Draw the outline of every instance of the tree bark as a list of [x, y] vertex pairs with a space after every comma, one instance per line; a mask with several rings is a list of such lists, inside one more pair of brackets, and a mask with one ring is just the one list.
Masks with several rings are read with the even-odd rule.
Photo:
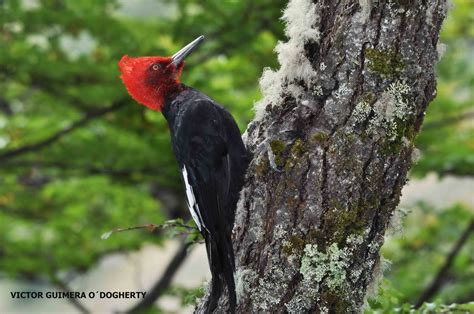
[[[413, 141], [421, 126], [427, 105], [435, 97], [435, 80], [434, 65], [438, 58], [437, 47], [439, 31], [446, 12], [445, 0], [338, 1], [328, 0], [291, 0], [283, 14], [288, 41], [276, 46], [281, 69], [274, 71], [266, 69], [261, 80], [264, 97], [256, 106], [256, 119], [250, 124], [244, 137], [249, 150], [253, 156], [237, 210], [233, 237], [237, 271], [236, 278], [238, 301], [238, 313], [263, 312], [279, 313], [330, 312], [361, 312], [367, 295], [381, 271], [380, 248], [412, 162]], [[227, 298], [224, 294], [216, 312], [226, 312]], [[205, 312], [203, 301], [195, 311]]]

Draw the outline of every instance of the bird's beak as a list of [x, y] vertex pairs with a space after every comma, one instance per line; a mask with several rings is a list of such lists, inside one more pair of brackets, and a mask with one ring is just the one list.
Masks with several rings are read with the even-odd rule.
[[202, 35], [184, 47], [172, 56], [172, 61], [171, 63], [175, 65], [176, 69], [177, 68], [191, 52], [204, 40], [204, 36]]

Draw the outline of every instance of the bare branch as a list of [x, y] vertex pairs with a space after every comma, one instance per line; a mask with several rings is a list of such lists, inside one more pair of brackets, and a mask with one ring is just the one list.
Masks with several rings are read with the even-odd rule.
[[437, 121], [434, 121], [426, 124], [423, 128], [423, 130], [428, 130], [441, 128], [449, 125], [455, 123], [465, 120], [468, 120], [474, 118], [474, 111], [468, 111], [464, 113], [456, 116], [454, 116], [446, 117]]
[[[61, 280], [56, 276], [55, 275], [52, 279], [52, 283], [58, 288], [63, 291], [70, 293], [72, 293], [73, 292], [71, 288], [64, 282]], [[82, 313], [90, 313], [90, 311], [79, 301], [75, 298], [67, 298], [68, 301]]]
[[1, 164], [10, 167], [34, 167], [57, 168], [62, 170], [73, 171], [80, 171], [91, 174], [101, 174], [108, 175], [114, 177], [128, 177], [138, 173], [138, 174], [150, 176], [154, 176], [158, 175], [162, 173], [161, 169], [149, 167], [135, 168], [119, 168], [99, 167], [91, 165], [84, 165], [78, 164], [59, 161], [44, 161], [25, 159], [20, 160], [8, 160]]
[[182, 228], [186, 230], [186, 232], [182, 232], [179, 234], [187, 234], [185, 235], [194, 234], [198, 234], [200, 230], [196, 227], [183, 223], [181, 219], [174, 219], [172, 220], [168, 220], [161, 224], [156, 224], [150, 223], [142, 225], [133, 226], [122, 228], [116, 228], [103, 234], [101, 237], [104, 240], [109, 238], [112, 234], [141, 229], [146, 229], [152, 233], [154, 233], [160, 229], [173, 228]]
[[0, 111], [4, 113], [5, 115], [10, 116], [14, 113], [13, 112], [11, 108], [10, 104], [7, 100], [2, 97], [0, 97]]
[[474, 219], [472, 219], [467, 226], [467, 227], [461, 235], [451, 250], [442, 266], [439, 270], [432, 282], [429, 285], [422, 294], [416, 303], [415, 308], [419, 308], [423, 303], [430, 300], [439, 290], [443, 285], [449, 270], [452, 264], [466, 242], [470, 235], [470, 234], [474, 232]]
[[162, 276], [146, 294], [145, 298], [144, 298], [138, 303], [129, 309], [124, 312], [129, 313], [136, 313], [144, 310], [152, 306], [157, 299], [164, 293], [171, 283], [174, 276], [181, 266], [184, 261], [188, 255], [188, 250], [192, 244], [192, 243], [183, 239], [180, 246], [172, 259], [169, 263]]
[[88, 112], [80, 119], [74, 122], [60, 130], [48, 137], [35, 143], [29, 144], [4, 152], [0, 154], [0, 160], [4, 160], [15, 157], [31, 152], [40, 150], [52, 144], [60, 139], [64, 136], [81, 127], [87, 124], [87, 123], [108, 113], [119, 109], [125, 105], [125, 102], [121, 101], [113, 104], [110, 106]]

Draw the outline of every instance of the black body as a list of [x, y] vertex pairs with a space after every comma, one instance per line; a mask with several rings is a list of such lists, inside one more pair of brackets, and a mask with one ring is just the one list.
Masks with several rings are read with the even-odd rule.
[[[173, 93], [168, 96], [163, 107], [162, 112], [169, 124], [173, 149], [183, 176], [183, 180], [187, 189], [188, 203], [191, 211], [196, 211], [193, 217], [200, 229], [205, 241], [210, 268], [212, 275], [210, 304], [206, 307], [212, 311], [217, 306], [217, 302], [223, 291], [224, 283], [228, 290], [231, 313], [235, 311], [236, 302], [234, 276], [235, 267], [231, 236], [234, 220], [235, 209], [244, 180], [245, 172], [248, 165], [248, 154], [242, 141], [240, 132], [235, 121], [229, 112], [207, 96], [196, 90], [181, 84], [179, 91]], [[190, 185], [192, 191], [188, 190]]]

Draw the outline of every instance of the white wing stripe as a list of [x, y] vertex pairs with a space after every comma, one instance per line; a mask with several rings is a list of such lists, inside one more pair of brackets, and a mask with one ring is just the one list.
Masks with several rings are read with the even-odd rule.
[[204, 225], [202, 218], [200, 214], [198, 205], [195, 198], [191, 185], [189, 183], [188, 179], [188, 175], [185, 165], [182, 170], [182, 174], [184, 179], [186, 190], [186, 192], [188, 207], [193, 219], [197, 225], [199, 230], [201, 231], [201, 230]]

